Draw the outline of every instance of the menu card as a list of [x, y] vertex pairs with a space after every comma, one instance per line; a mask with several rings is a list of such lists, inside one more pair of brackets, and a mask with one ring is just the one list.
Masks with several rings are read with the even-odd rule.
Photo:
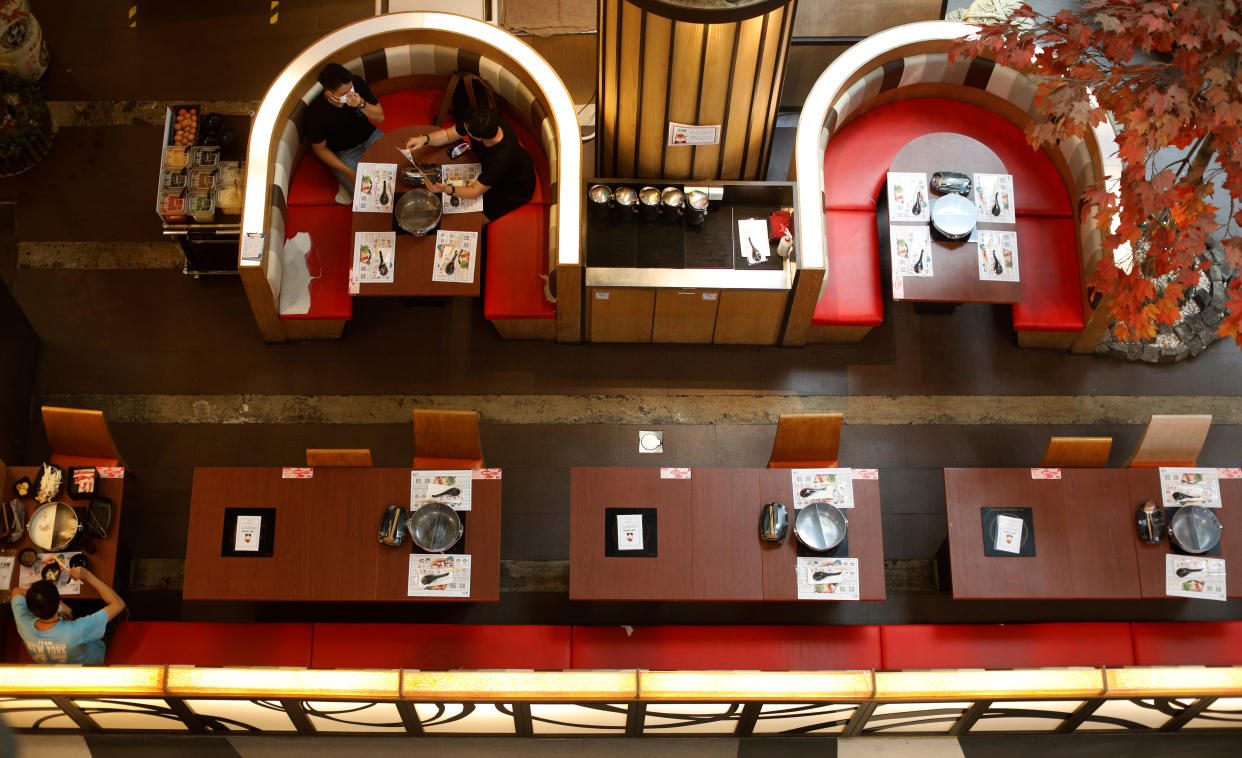
[[981, 280], [994, 281], [1019, 281], [1017, 242], [1017, 233], [1010, 231], [996, 231], [978, 230], [979, 276]]
[[[442, 182], [460, 188], [474, 182], [481, 173], [481, 163], [467, 163], [465, 164], [446, 164], [441, 167], [442, 177]], [[466, 199], [442, 192], [442, 213], [449, 214], [476, 212], [483, 212], [483, 200], [482, 196]]]
[[353, 267], [354, 277], [358, 283], [393, 283], [395, 275], [395, 232], [355, 232]]
[[1163, 504], [1166, 508], [1196, 505], [1211, 508], [1218, 508], [1222, 505], [1220, 490], [1218, 468], [1187, 468], [1161, 467], [1159, 471]]
[[471, 556], [462, 554], [410, 554], [407, 584], [407, 596], [438, 597], [469, 597], [471, 580], [470, 569]]
[[833, 558], [799, 557], [796, 564], [798, 600], [859, 600], [859, 573], [858, 558]]
[[1181, 556], [1170, 553], [1166, 555], [1166, 595], [1169, 596], [1226, 601], [1226, 568], [1225, 559]]
[[436, 238], [435, 251], [433, 262], [432, 281], [469, 283], [474, 281], [477, 252], [478, 233], [474, 232], [438, 230]]
[[392, 213], [395, 199], [395, 178], [397, 174], [397, 163], [359, 163], [356, 172], [352, 210], [356, 212], [379, 212]]
[[242, 551], [257, 552], [259, 549], [262, 520], [261, 516], [249, 515], [239, 515], [236, 520], [234, 547], [234, 551]]
[[641, 514], [620, 514], [616, 516], [617, 530], [617, 550], [643, 550], [643, 537], [642, 518]]
[[1002, 551], [1016, 554], [1020, 552], [1022, 541], [1023, 521], [1019, 518], [999, 514], [996, 518], [997, 523], [995, 549]]
[[853, 508], [853, 483], [852, 470], [848, 468], [825, 468], [823, 469], [793, 469], [791, 473], [793, 489], [795, 511], [813, 503], [828, 503], [842, 509]]
[[[49, 553], [38, 552], [35, 563], [31, 568], [19, 564], [19, 571], [18, 586], [23, 589], [28, 589], [34, 582], [42, 580], [42, 571], [46, 561], [58, 558], [67, 565], [70, 559], [79, 554], [78, 550], [73, 552]], [[61, 581], [56, 584], [60, 595], [79, 595], [81, 591], [81, 582], [67, 577], [67, 569], [62, 567]]]
[[0, 591], [5, 591], [10, 587], [15, 564], [15, 556], [0, 556]]
[[930, 228], [926, 226], [900, 226], [892, 225], [889, 231], [890, 247], [892, 259], [892, 271], [894, 276], [933, 276], [933, 253], [931, 245]]
[[1013, 176], [1005, 174], [994, 174], [976, 173], [973, 177], [974, 200], [979, 217], [978, 221], [982, 223], [1016, 224], [1016, 217], [1014, 202]]
[[472, 478], [471, 470], [454, 470], [422, 471], [411, 471], [411, 494], [410, 505], [411, 511], [429, 502], [440, 502], [458, 511], [471, 511]]
[[927, 174], [921, 173], [887, 172], [887, 183], [889, 218], [891, 222], [919, 222], [928, 223], [930, 219], [930, 207]]

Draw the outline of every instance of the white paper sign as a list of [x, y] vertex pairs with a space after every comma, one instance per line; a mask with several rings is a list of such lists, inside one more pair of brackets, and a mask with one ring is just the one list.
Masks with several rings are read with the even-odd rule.
[[449, 470], [427, 471], [411, 470], [411, 494], [410, 507], [412, 511], [425, 503], [434, 502], [443, 503], [458, 511], [471, 511], [472, 483], [473, 479], [472, 470]]
[[1022, 541], [1023, 521], [1019, 518], [999, 514], [996, 518], [997, 530], [995, 548], [997, 550], [1016, 554], [1020, 552]]
[[1225, 601], [1227, 584], [1225, 559], [1183, 556], [1168, 553], [1166, 557], [1166, 595], [1180, 597]]
[[889, 235], [893, 277], [916, 276], [933, 277], [933, 252], [931, 244], [930, 228], [926, 226], [890, 226]]
[[431, 555], [427, 554], [410, 554], [407, 584], [407, 596], [438, 597], [459, 597], [466, 598], [470, 597], [471, 574], [470, 570], [471, 556], [462, 554]]
[[695, 125], [673, 122], [669, 122], [667, 146], [717, 145], [720, 141], [721, 125]]
[[848, 468], [827, 468], [823, 469], [792, 469], [791, 474], [793, 490], [794, 509], [798, 510], [812, 503], [824, 502], [843, 509], [854, 508], [852, 470]]
[[234, 551], [242, 551], [257, 552], [259, 548], [260, 533], [262, 522], [262, 516], [238, 516], [236, 522]]
[[860, 589], [858, 558], [828, 558], [798, 557], [796, 565], [798, 600], [858, 600]]
[[625, 514], [616, 516], [617, 526], [617, 542], [618, 550], [643, 550], [643, 542], [642, 516], [638, 514]]
[[1219, 483], [1219, 471], [1215, 468], [1185, 468], [1161, 467], [1159, 471], [1163, 504], [1167, 508], [1196, 505], [1211, 508], [1221, 508], [1221, 499]]
[[981, 280], [1019, 282], [1019, 268], [1016, 232], [979, 230], [977, 244], [978, 252], [979, 276]]
[[14, 567], [16, 565], [14, 556], [0, 556], [0, 591], [8, 589], [11, 584]]
[[359, 163], [356, 172], [352, 210], [356, 212], [381, 212], [392, 213], [395, 199], [395, 178], [397, 174], [397, 163]]
[[395, 275], [395, 252], [396, 236], [394, 232], [355, 232], [353, 259], [353, 272], [358, 283], [393, 283]]
[[240, 254], [242, 260], [249, 261], [258, 261], [262, 260], [264, 249], [264, 234], [256, 232], [249, 232], [244, 235], [241, 244]]
[[1016, 223], [1014, 197], [1014, 188], [1012, 176], [1004, 174], [973, 174], [973, 192], [979, 222], [1012, 224]]
[[[446, 164], [441, 167], [442, 183], [461, 188], [475, 181], [481, 173], [482, 167], [480, 163], [467, 163], [465, 164]], [[483, 196], [468, 199], [442, 192], [442, 209], [445, 214], [452, 214], [474, 212], [483, 212]]]
[[930, 221], [930, 207], [927, 174], [921, 173], [888, 172], [887, 177], [887, 196], [890, 222], [921, 222], [926, 223]]
[[431, 281], [469, 283], [474, 281], [477, 255], [478, 233], [474, 232], [441, 230], [437, 232]]

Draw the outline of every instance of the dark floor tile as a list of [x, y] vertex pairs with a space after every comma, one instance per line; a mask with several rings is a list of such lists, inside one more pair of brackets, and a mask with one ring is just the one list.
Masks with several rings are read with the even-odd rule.
[[842, 428], [839, 462], [842, 467], [865, 468], [900, 468], [906, 465], [906, 455], [904, 431], [906, 427], [899, 425], [846, 425]]
[[792, 755], [803, 756], [810, 758], [834, 758], [838, 755], [837, 742], [835, 738], [819, 736], [806, 738], [763, 737], [763, 739], [739, 740], [737, 758], [785, 758]]
[[1233, 758], [1239, 754], [1239, 737], [1235, 734], [1206, 734], [1178, 733], [1172, 734], [1058, 735], [965, 735], [957, 738], [964, 758], [1043, 758], [1050, 755], [1059, 758], [1110, 758], [1114, 756], [1157, 755], [1163, 758]]
[[239, 754], [226, 737], [198, 736], [191, 738], [168, 736], [134, 735], [88, 735], [84, 736], [91, 758], [130, 758], [134, 756], [150, 756], [175, 754], [184, 758], [239, 758]]
[[567, 518], [570, 512], [570, 472], [563, 468], [511, 468], [504, 471], [503, 488], [503, 511], [506, 516], [521, 517], [534, 514], [551, 514]]
[[716, 424], [716, 466], [721, 467], [754, 468], [765, 468], [770, 458], [776, 428], [776, 424], [749, 425], [737, 424]]
[[945, 516], [946, 511], [946, 496], [944, 486], [943, 469], [883, 468], [880, 472], [881, 506], [886, 517], [909, 514]]
[[1045, 428], [1039, 425], [999, 425], [922, 425], [905, 427], [907, 466], [915, 468], [1037, 466], [1047, 445], [1048, 435]]
[[934, 557], [942, 544], [947, 538], [947, 520], [944, 515], [926, 514], [891, 514], [885, 511], [882, 521], [884, 556], [886, 560], [920, 559]]
[[621, 454], [617, 447], [617, 426], [609, 424], [548, 424], [529, 431], [529, 459], [532, 465], [545, 466], [621, 466]]
[[501, 534], [501, 560], [569, 560], [569, 519], [567, 514], [525, 513], [510, 514], [506, 509], [502, 517]]
[[[635, 467], [649, 466], [670, 467], [710, 467], [716, 464], [716, 429], [714, 425], [664, 424], [642, 424], [638, 425], [619, 425], [612, 427], [615, 431], [614, 443], [617, 465]], [[663, 431], [663, 453], [639, 453], [639, 431]]]

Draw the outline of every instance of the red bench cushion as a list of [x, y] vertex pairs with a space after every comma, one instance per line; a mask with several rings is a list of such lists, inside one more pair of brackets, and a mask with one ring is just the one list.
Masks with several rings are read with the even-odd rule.
[[494, 625], [315, 623], [311, 665], [315, 668], [403, 668], [429, 670], [477, 669], [520, 669], [559, 670], [570, 668], [570, 627], [537, 625]]
[[1074, 220], [1070, 218], [1018, 216], [1017, 229], [1022, 301], [1013, 306], [1014, 330], [1067, 331], [1081, 331], [1085, 322]]
[[1144, 666], [1181, 665], [1198, 665], [1219, 666], [1242, 665], [1242, 621], [1222, 621], [1218, 622], [1132, 622], [1134, 664]]
[[1129, 622], [1080, 622], [1075, 623], [950, 625], [885, 625], [880, 627], [884, 670], [983, 668], [998, 669], [1085, 666], [1124, 666], [1134, 664]]
[[876, 107], [850, 122], [829, 140], [825, 151], [824, 164], [826, 209], [873, 210], [893, 158], [908, 142], [922, 135], [938, 132], [955, 132], [971, 137], [988, 146], [1004, 164], [1015, 181], [1015, 205], [1018, 214], [1062, 216], [1072, 215], [1072, 208], [1063, 179], [1047, 155], [1030, 147], [1022, 130], [1004, 118], [982, 107], [944, 98], [919, 98], [899, 101]]
[[548, 206], [529, 203], [490, 223], [487, 229], [487, 256], [485, 269], [484, 302], [485, 317], [489, 319], [555, 319], [555, 305], [548, 302], [544, 294], [544, 284], [541, 275], [548, 273]]
[[826, 275], [826, 284], [812, 316], [812, 325], [880, 325], [883, 320], [883, 303], [878, 242], [877, 218], [875, 212], [830, 210], [826, 214], [826, 241], [828, 268]]
[[808, 626], [652, 626], [634, 627], [629, 635], [621, 626], [573, 626], [572, 663], [574, 669], [727, 670], [866, 670], [878, 668], [880, 661], [879, 628], [873, 625], [847, 626], [812, 625]]
[[351, 263], [352, 251], [351, 237], [352, 225], [351, 211], [349, 207], [334, 203], [330, 205], [310, 206], [289, 206], [286, 220], [286, 242], [300, 232], [308, 232], [312, 245], [306, 255], [308, 269], [312, 278], [310, 285], [311, 304], [308, 314], [282, 314], [281, 319], [304, 319], [349, 320], [352, 315], [352, 300], [348, 291], [348, 274]]
[[106, 659], [109, 664], [160, 665], [304, 667], [310, 666], [311, 655], [312, 625], [308, 623], [207, 623], [185, 622], [121, 622], [108, 646]]

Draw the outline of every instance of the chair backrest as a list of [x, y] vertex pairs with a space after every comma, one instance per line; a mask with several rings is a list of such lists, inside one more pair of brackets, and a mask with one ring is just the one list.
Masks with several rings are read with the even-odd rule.
[[835, 467], [837, 463], [843, 417], [841, 413], [813, 413], [809, 414], [780, 414], [777, 429], [769, 462], [768, 468]]
[[306, 449], [307, 466], [312, 467], [369, 467], [373, 465], [370, 449]]
[[1107, 466], [1112, 442], [1112, 437], [1051, 437], [1040, 465], [1046, 468], [1098, 468]]
[[104, 459], [116, 461], [121, 457], [113, 441], [102, 411], [45, 406], [41, 408], [46, 435], [53, 455]]
[[455, 460], [457, 465], [473, 467], [482, 465], [482, 455], [478, 424], [478, 415], [476, 411], [415, 409], [412, 414], [414, 435], [415, 468], [419, 468], [419, 460], [443, 462], [443, 465], [450, 465]]
[[1209, 413], [1196, 415], [1152, 415], [1150, 420], [1138, 445], [1126, 464], [1133, 467], [1179, 466], [1193, 466], [1202, 448], [1211, 425], [1212, 417]]

